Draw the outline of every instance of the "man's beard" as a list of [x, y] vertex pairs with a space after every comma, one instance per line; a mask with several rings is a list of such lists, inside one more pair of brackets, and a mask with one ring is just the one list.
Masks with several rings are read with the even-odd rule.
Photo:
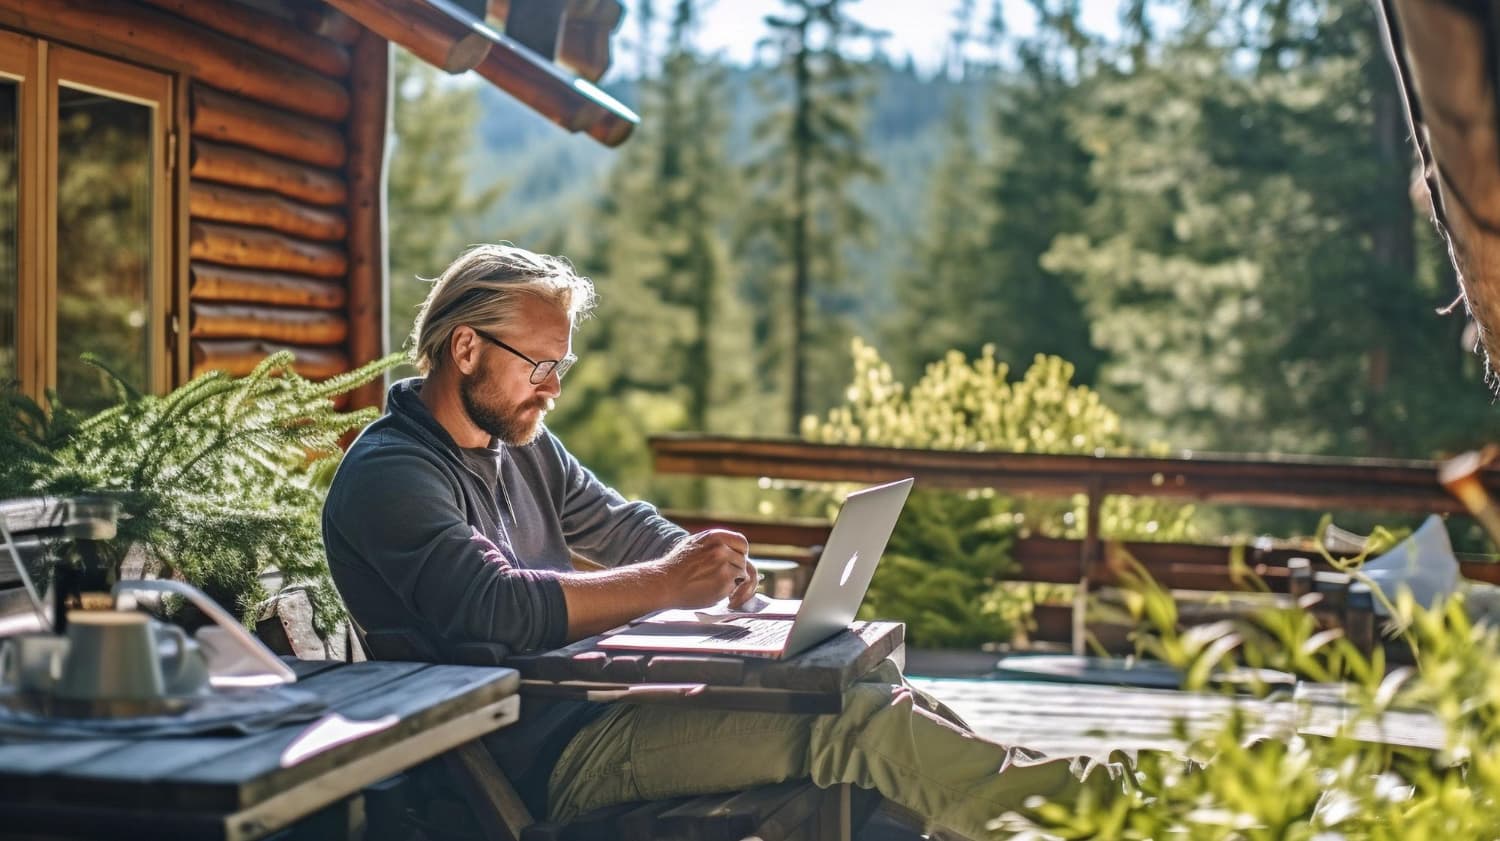
[[[523, 446], [532, 442], [540, 433], [542, 420], [552, 404], [552, 399], [544, 398], [513, 405], [506, 405], [498, 401], [488, 402], [481, 396], [480, 375], [462, 376], [459, 390], [462, 403], [471, 421], [482, 430], [510, 446]], [[533, 420], [528, 421], [524, 416], [529, 410], [538, 410]]]

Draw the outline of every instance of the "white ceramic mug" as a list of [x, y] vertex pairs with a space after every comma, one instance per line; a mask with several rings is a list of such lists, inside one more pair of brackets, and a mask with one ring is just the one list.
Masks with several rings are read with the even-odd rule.
[[25, 692], [50, 692], [60, 679], [70, 643], [66, 637], [46, 632], [39, 632], [13, 636], [0, 641], [0, 684]]
[[[161, 657], [165, 693], [170, 696], [186, 696], [202, 694], [209, 686], [209, 671], [206, 658], [200, 646], [184, 634], [175, 639], [175, 648], [171, 655]], [[158, 637], [169, 636], [169, 632], [158, 629]]]
[[[146, 614], [133, 611], [75, 611], [68, 612], [69, 653], [55, 695], [74, 700], [151, 700], [163, 698], [168, 688], [178, 683], [181, 676], [175, 672], [185, 668], [191, 659], [186, 654], [188, 642], [185, 632], [174, 626], [152, 622]], [[178, 646], [178, 656], [174, 658], [174, 675], [164, 675], [159, 650], [160, 636], [172, 637]]]

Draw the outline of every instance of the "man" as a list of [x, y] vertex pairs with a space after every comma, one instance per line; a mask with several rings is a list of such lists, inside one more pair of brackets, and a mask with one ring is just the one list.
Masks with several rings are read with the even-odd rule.
[[[414, 333], [416, 365], [425, 376], [392, 386], [388, 414], [367, 428], [345, 456], [328, 495], [322, 523], [331, 570], [352, 615], [368, 631], [406, 629], [441, 653], [467, 642], [500, 642], [518, 652], [545, 650], [595, 634], [659, 608], [706, 606], [726, 597], [736, 606], [753, 595], [757, 577], [743, 535], [717, 529], [689, 536], [646, 504], [629, 502], [577, 462], [542, 424], [573, 361], [571, 332], [593, 303], [593, 286], [565, 261], [506, 245], [471, 247], [441, 274], [423, 305]], [[983, 741], [907, 687], [889, 662], [852, 690], [845, 713], [824, 716], [761, 714], [526, 700], [521, 722], [494, 735], [489, 746], [534, 813], [565, 819], [610, 803], [733, 790], [804, 776], [823, 786], [849, 782], [873, 789], [948, 828], [978, 838], [988, 822], [1035, 794], [1071, 800], [1087, 787], [1104, 797], [1113, 787], [1108, 773], [1085, 774], [1065, 760], [1046, 761]], [[606, 567], [601, 571], [573, 572], [574, 552]]]

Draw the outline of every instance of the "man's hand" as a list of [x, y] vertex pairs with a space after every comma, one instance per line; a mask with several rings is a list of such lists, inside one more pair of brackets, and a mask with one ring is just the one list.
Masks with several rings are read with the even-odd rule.
[[736, 587], [729, 597], [729, 607], [738, 609], [756, 594], [759, 582], [759, 574], [753, 563], [746, 557], [745, 562], [745, 577]]
[[731, 606], [742, 604], [756, 591], [757, 573], [748, 559], [748, 541], [743, 534], [721, 529], [711, 529], [689, 536], [660, 561], [667, 572], [674, 603], [685, 608], [705, 607], [729, 596]]
[[709, 606], [728, 596], [731, 606], [739, 607], [756, 592], [758, 573], [747, 557], [748, 541], [742, 534], [725, 530], [709, 530], [687, 537], [660, 559], [600, 571], [568, 573], [560, 577], [568, 613], [568, 640], [572, 641], [605, 631], [643, 615], [664, 608], [695, 608]]

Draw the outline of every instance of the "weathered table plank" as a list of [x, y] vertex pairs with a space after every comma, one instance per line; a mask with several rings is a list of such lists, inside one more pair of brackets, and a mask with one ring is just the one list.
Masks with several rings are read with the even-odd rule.
[[[82, 758], [75, 763], [50, 769], [54, 776], [89, 780], [92, 801], [97, 805], [130, 807], [144, 800], [189, 809], [235, 809], [245, 805], [244, 793], [228, 785], [217, 786], [202, 773], [222, 761], [238, 767], [243, 781], [281, 770], [274, 784], [287, 784], [318, 771], [314, 766], [279, 769], [283, 743], [296, 738], [311, 722], [248, 736], [218, 736], [129, 741], [114, 750]], [[386, 704], [385, 690], [428, 668], [422, 664], [402, 663], [370, 668], [308, 669], [310, 676], [295, 685], [302, 690], [316, 693], [328, 706], [329, 710], [359, 720], [346, 709], [363, 695], [373, 694]], [[54, 785], [49, 780], [26, 785], [41, 796]]]
[[[851, 683], [903, 647], [905, 625], [894, 622], [856, 622], [851, 628], [798, 655], [785, 660], [712, 654], [601, 650], [594, 645], [597, 638], [589, 638], [554, 651], [514, 658], [506, 662], [530, 680], [552, 682], [561, 690], [574, 681], [619, 684], [702, 684], [709, 688], [703, 697], [683, 702], [739, 709], [756, 709], [756, 693], [731, 693], [728, 688], [759, 690], [767, 709], [791, 709], [776, 699], [795, 701], [798, 709], [817, 699], [820, 712], [841, 710], [842, 695]], [[543, 691], [530, 685], [521, 691]]]
[[[124, 825], [171, 825], [194, 837], [256, 838], [374, 781], [513, 721], [517, 713], [519, 677], [513, 670], [409, 663], [296, 664], [300, 688], [317, 694], [335, 715], [314, 722], [299, 722], [247, 737], [85, 740], [58, 742], [8, 740], [0, 744], [0, 812], [23, 814], [38, 825], [86, 833], [110, 826], [110, 816]], [[80, 791], [87, 791], [89, 812], [72, 814]]]

